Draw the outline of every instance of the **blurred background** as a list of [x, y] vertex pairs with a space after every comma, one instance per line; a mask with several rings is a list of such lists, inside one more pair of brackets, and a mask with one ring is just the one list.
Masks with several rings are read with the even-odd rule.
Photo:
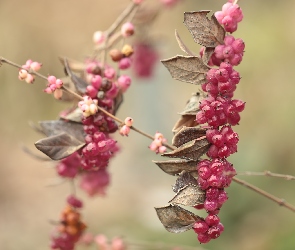
[[[295, 114], [294, 107], [295, 91], [294, 78], [295, 34], [294, 30], [295, 18], [291, 10], [295, 10], [295, 2], [286, 0], [277, 1], [269, 0], [240, 0], [245, 17], [234, 37], [243, 38], [246, 44], [246, 51], [242, 64], [236, 68], [240, 72], [242, 79], [236, 92], [236, 97], [247, 102], [239, 127], [234, 127], [240, 137], [238, 153], [229, 158], [238, 171], [261, 171], [268, 170], [279, 173], [295, 175]], [[68, 182], [52, 187], [47, 186], [56, 182], [56, 174], [52, 163], [39, 162], [24, 153], [21, 148], [23, 144], [38, 153], [33, 144], [41, 137], [29, 127], [29, 121], [57, 119], [59, 111], [68, 106], [54, 100], [52, 96], [42, 93], [45, 82], [38, 78], [32, 86], [19, 81], [17, 69], [4, 64], [0, 69], [0, 104], [1, 110], [0, 139], [0, 248], [7, 250], [49, 249], [50, 219], [57, 220], [70, 190]], [[152, 161], [160, 158], [147, 149], [149, 140], [131, 132], [128, 138], [115, 135], [123, 150], [109, 165], [112, 180], [106, 197], [89, 198], [78, 189], [78, 196], [84, 200], [83, 216], [90, 232], [105, 234], [109, 237], [121, 236], [128, 242], [163, 242], [178, 246], [200, 246], [193, 231], [177, 235], [169, 233], [164, 229], [157, 217], [153, 207], [166, 205], [173, 196], [171, 186], [176, 179], [163, 173]], [[80, 61], [93, 51], [92, 35], [95, 30], [106, 30], [130, 1], [125, 0], [49, 1], [42, 0], [36, 1], [0, 0], [0, 55], [22, 65], [29, 58], [44, 63], [40, 73], [64, 76], [63, 70], [57, 58], [60, 54]], [[226, 229], [221, 237], [201, 247], [212, 250], [257, 250], [295, 250], [295, 216], [292, 212], [233, 182], [227, 190], [229, 199], [220, 212], [220, 218]], [[196, 92], [196, 86], [172, 80], [166, 68], [159, 62], [153, 77], [147, 80], [134, 79], [131, 87], [126, 94], [125, 100], [117, 115], [121, 118], [132, 116], [135, 121], [135, 126], [151, 134], [161, 131], [170, 142], [172, 138], [171, 130], [178, 117], [177, 112], [181, 111], [192, 92]], [[195, 51], [199, 50], [183, 23], [183, 12], [204, 9], [219, 10], [225, 1], [207, 0], [183, 0], [173, 8], [163, 10], [149, 32], [160, 52], [160, 58], [164, 59], [183, 53], [178, 47], [174, 37], [175, 28], [190, 48]], [[239, 177], [295, 205], [295, 182], [268, 177]], [[148, 4], [155, 7], [158, 2], [154, 0]]]

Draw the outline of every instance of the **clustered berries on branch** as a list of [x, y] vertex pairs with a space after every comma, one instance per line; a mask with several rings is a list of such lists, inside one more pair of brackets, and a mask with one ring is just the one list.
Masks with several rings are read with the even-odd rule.
[[[197, 233], [200, 243], [206, 243], [213, 239], [218, 238], [224, 229], [218, 216], [219, 211], [228, 198], [224, 189], [230, 186], [232, 179], [236, 172], [233, 166], [226, 158], [237, 151], [237, 144], [239, 140], [238, 134], [231, 128], [240, 122], [240, 112], [244, 110], [245, 102], [233, 98], [235, 89], [240, 80], [239, 73], [232, 68], [242, 61], [245, 46], [243, 40], [235, 38], [231, 35], [226, 35], [225, 31], [233, 33], [237, 28], [237, 23], [243, 19], [242, 9], [237, 4], [230, 1], [224, 5], [221, 12], [217, 12], [209, 20], [207, 16], [208, 11], [186, 12], [184, 22], [196, 42], [203, 46], [200, 52], [201, 57], [196, 57], [187, 47], [176, 32], [176, 37], [181, 49], [190, 56], [179, 56], [162, 61], [175, 79], [182, 81], [201, 85], [202, 93], [196, 95], [194, 101], [190, 101], [184, 112], [181, 119], [174, 128], [176, 132], [172, 144], [178, 148], [162, 155], [174, 158], [181, 158], [181, 160], [154, 162], [168, 174], [180, 174], [172, 190], [176, 193], [169, 206], [156, 208], [160, 220], [168, 231], [177, 233], [192, 229]], [[179, 205], [190, 206], [200, 209], [205, 209], [209, 215], [204, 219], [178, 206]], [[200, 158], [206, 153], [208, 159]]]

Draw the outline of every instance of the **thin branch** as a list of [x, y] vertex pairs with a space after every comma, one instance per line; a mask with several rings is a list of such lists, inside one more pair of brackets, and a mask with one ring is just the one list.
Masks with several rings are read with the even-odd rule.
[[235, 0], [233, 3], [233, 4], [237, 4], [239, 0]]
[[295, 207], [291, 205], [292, 204], [286, 202], [284, 199], [280, 198], [277, 197], [255, 186], [243, 180], [241, 180], [235, 177], [233, 177], [233, 181], [252, 190], [265, 197], [275, 202], [281, 206], [285, 207], [293, 212], [295, 212]]
[[286, 175], [282, 174], [274, 173], [271, 172], [266, 170], [267, 171], [261, 172], [252, 172], [248, 171], [242, 172], [238, 172], [237, 175], [254, 176], [261, 176], [274, 177], [281, 178], [287, 180], [295, 180], [295, 176], [290, 175]]

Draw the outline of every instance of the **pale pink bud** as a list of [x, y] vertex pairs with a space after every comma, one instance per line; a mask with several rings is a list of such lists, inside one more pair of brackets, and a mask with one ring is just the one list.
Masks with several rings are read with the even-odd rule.
[[134, 25], [130, 22], [126, 22], [128, 23], [124, 23], [121, 28], [121, 33], [123, 37], [128, 37], [134, 34]]
[[124, 244], [122, 239], [120, 238], [114, 238], [112, 241], [111, 245], [112, 249], [113, 250], [125, 250], [126, 248]]
[[37, 62], [33, 62], [30, 64], [30, 68], [35, 71], [41, 70], [40, 69], [42, 65], [41, 63]]
[[125, 75], [121, 75], [118, 79], [118, 81], [117, 81], [119, 86], [122, 91], [123, 92], [124, 92], [130, 87], [131, 83], [131, 78], [129, 76]]
[[150, 150], [155, 151], [157, 151], [158, 147], [154, 141], [150, 144], [150, 147], [149, 145]]
[[51, 84], [55, 84], [56, 82], [56, 77], [54, 76], [48, 76], [47, 81]]
[[63, 94], [63, 91], [60, 89], [56, 89], [54, 92], [54, 98], [59, 100], [59, 98], [60, 100]]
[[89, 110], [89, 111], [92, 115], [97, 113], [98, 109], [96, 105], [93, 103], [91, 105], [90, 103]]
[[163, 139], [163, 134], [158, 132], [157, 132], [154, 137], [156, 139]]
[[96, 243], [100, 250], [108, 250], [109, 248], [109, 246], [107, 242], [108, 240], [106, 236], [104, 235], [98, 235], [94, 238], [94, 242]]
[[108, 67], [110, 68], [105, 69], [104, 74], [105, 77], [109, 79], [113, 79], [115, 75], [115, 71], [112, 67]]
[[33, 75], [29, 74], [28, 73], [25, 79], [26, 82], [31, 84], [32, 83], [34, 82], [34, 78]]
[[30, 66], [33, 61], [30, 59], [27, 60], [25, 65], [29, 67], [30, 67]]
[[128, 136], [128, 135], [130, 131], [130, 127], [126, 125], [123, 125], [120, 130], [119, 133], [123, 136]]
[[162, 153], [166, 152], [167, 148], [164, 146], [160, 146], [158, 150], [160, 152], [158, 153]]
[[54, 93], [53, 92], [51, 88], [50, 87], [46, 87], [48, 88], [44, 89], [44, 92], [50, 94]]
[[160, 138], [155, 138], [153, 142], [156, 143], [154, 144], [158, 146], [158, 147], [162, 146], [162, 139]]
[[63, 85], [63, 84], [62, 80], [58, 79], [56, 79], [55, 86], [56, 84], [56, 88], [60, 89]]
[[133, 119], [131, 117], [127, 117], [126, 119], [125, 117], [124, 123], [125, 121], [125, 125], [128, 125], [126, 126], [131, 127], [133, 123]]
[[90, 105], [84, 104], [81, 106], [81, 110], [84, 112], [89, 112], [89, 106]]
[[102, 31], [96, 31], [93, 35], [93, 42], [96, 44], [100, 44], [104, 42], [105, 38], [105, 36]]
[[21, 69], [19, 72], [19, 77], [22, 81], [23, 80], [27, 77], [28, 73], [25, 69]]

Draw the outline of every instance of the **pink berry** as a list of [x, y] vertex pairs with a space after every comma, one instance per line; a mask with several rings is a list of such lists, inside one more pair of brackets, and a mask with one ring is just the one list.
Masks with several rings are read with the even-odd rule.
[[121, 28], [121, 33], [123, 37], [128, 37], [134, 34], [134, 25], [132, 23], [128, 22], [126, 23], [124, 23]]
[[61, 89], [56, 89], [54, 92], [54, 98], [58, 100], [62, 98], [63, 92]]
[[122, 136], [128, 136], [128, 135], [130, 131], [130, 127], [126, 125], [123, 125], [120, 130], [121, 131], [119, 131]]
[[131, 64], [131, 61], [129, 57], [125, 57], [127, 58], [122, 58], [119, 62], [119, 67], [122, 71], [123, 70], [130, 68]]
[[206, 233], [209, 228], [208, 224], [204, 221], [197, 221], [193, 226], [193, 230], [198, 234], [202, 233]]
[[119, 86], [122, 91], [123, 92], [124, 92], [130, 87], [131, 83], [131, 78], [129, 76], [125, 75], [121, 75], [118, 79], [117, 81]]
[[55, 84], [56, 82], [56, 77], [54, 76], [48, 76], [47, 81], [51, 84]]
[[55, 84], [58, 89], [60, 89], [63, 85], [63, 84], [62, 80], [58, 79], [57, 78]]
[[32, 70], [37, 71], [41, 68], [42, 64], [38, 62], [32, 62], [30, 65], [30, 67]]
[[99, 90], [101, 86], [102, 81], [102, 77], [99, 75], [92, 75], [91, 82], [92, 86], [96, 89]]
[[212, 226], [219, 224], [220, 220], [218, 216], [216, 215], [210, 214], [205, 218], [205, 223], [206, 221], [207, 225], [211, 227]]
[[93, 42], [96, 44], [100, 44], [104, 42], [105, 38], [105, 36], [102, 31], [96, 31], [93, 35]]
[[198, 239], [200, 243], [208, 243], [211, 239], [206, 232], [205, 234], [201, 233], [199, 233], [201, 234], [198, 234]]
[[126, 117], [124, 121], [125, 125], [126, 125], [130, 127], [131, 127], [133, 123], [133, 119], [131, 117], [127, 117], [127, 119]]
[[86, 94], [92, 98], [96, 98], [98, 91], [97, 89], [92, 86], [94, 85], [88, 85], [86, 88]]
[[28, 73], [25, 79], [26, 82], [32, 84], [33, 83], [35, 79], [34, 79], [33, 75], [29, 74]]

